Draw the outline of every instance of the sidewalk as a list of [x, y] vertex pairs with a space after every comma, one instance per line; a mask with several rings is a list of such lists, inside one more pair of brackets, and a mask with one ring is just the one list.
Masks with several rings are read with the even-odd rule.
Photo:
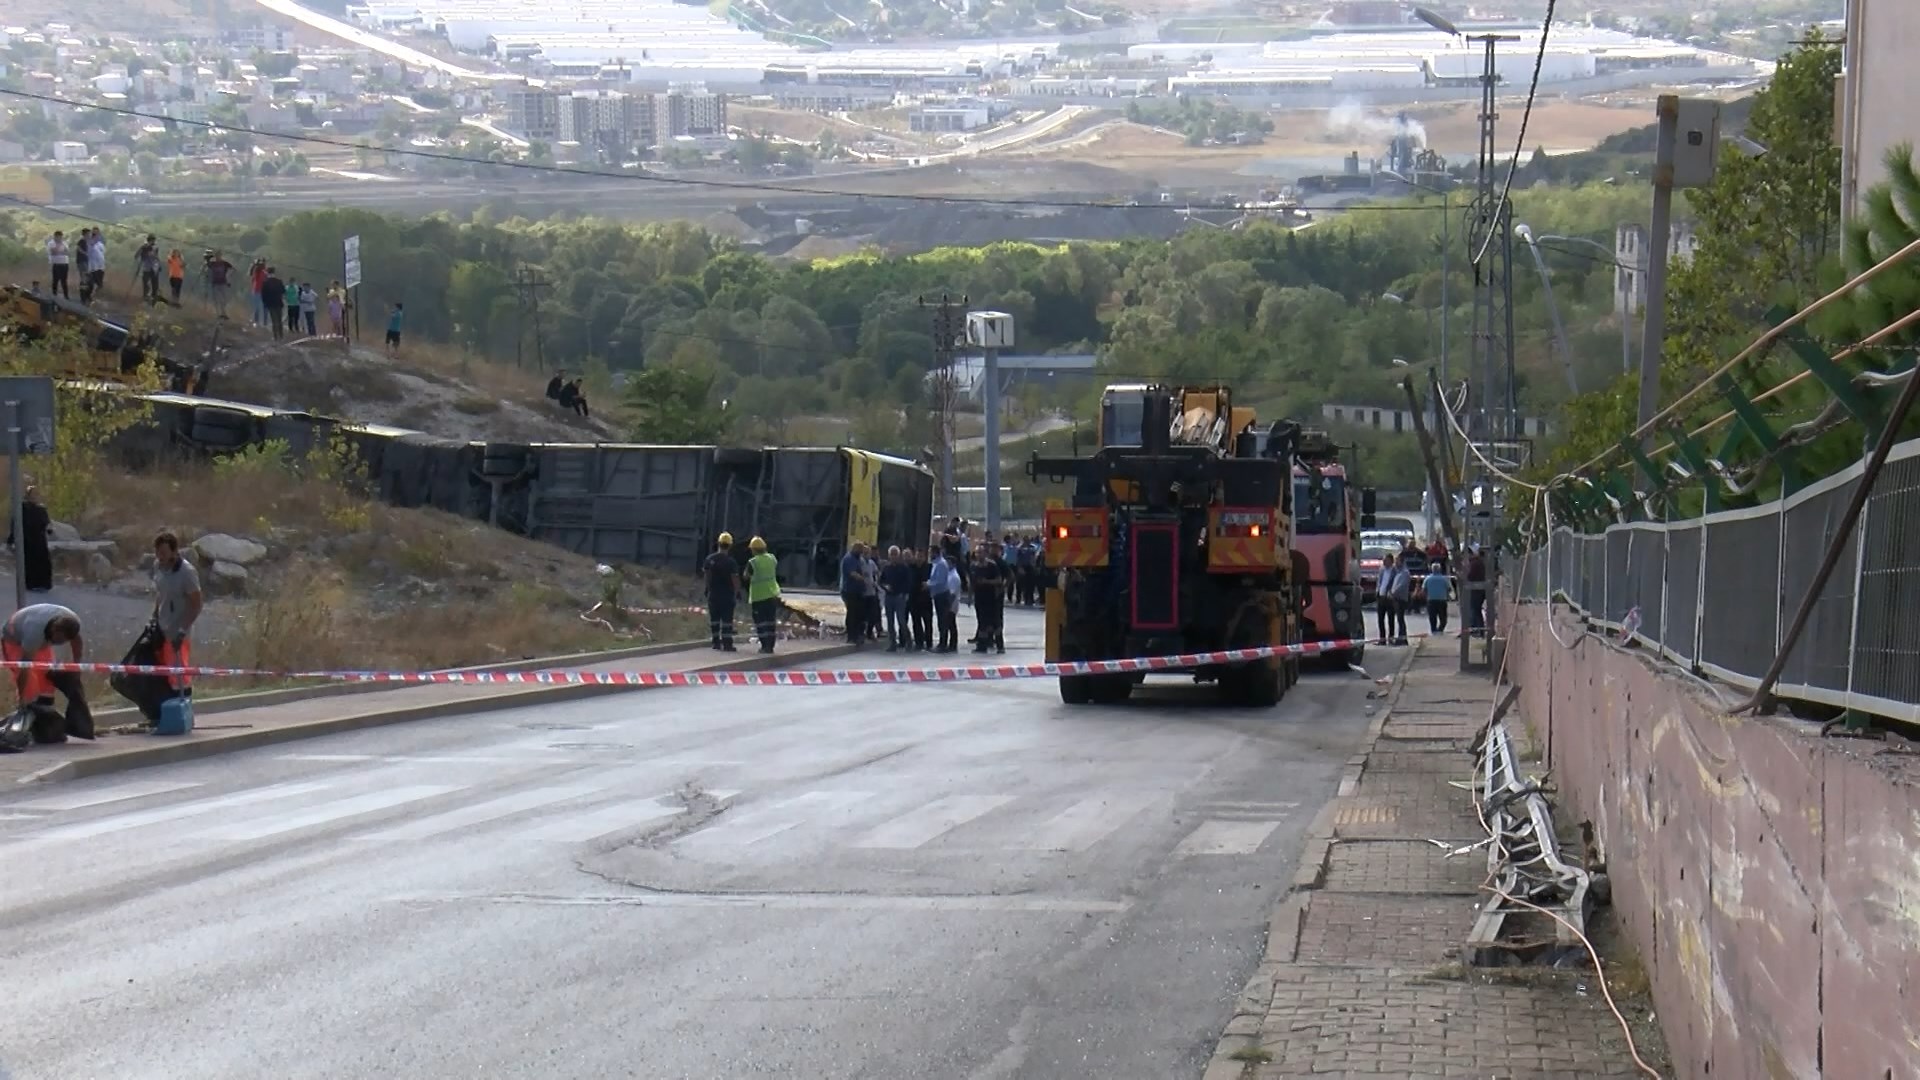
[[[1273, 917], [1265, 961], [1246, 986], [1204, 1080], [1279, 1080], [1300, 1077], [1474, 1077], [1483, 1080], [1642, 1078], [1589, 970], [1558, 971], [1542, 967], [1463, 970], [1461, 947], [1473, 925], [1487, 868], [1485, 849], [1450, 858], [1432, 839], [1460, 846], [1485, 838], [1467, 791], [1455, 786], [1475, 773], [1470, 743], [1493, 709], [1494, 687], [1485, 677], [1458, 675], [1457, 641], [1448, 638], [1420, 640], [1333, 800], [1316, 821], [1289, 895]], [[1635, 1039], [1649, 1042], [1636, 1022]]]
[[[275, 702], [249, 707], [205, 709], [198, 714], [195, 732], [183, 737], [102, 734], [97, 740], [33, 746], [24, 753], [0, 755], [0, 791], [15, 783], [71, 779], [200, 758], [254, 747], [402, 722], [576, 700], [617, 693], [641, 692], [642, 688], [583, 684], [504, 684], [482, 685], [428, 684], [353, 693], [324, 692], [301, 698], [290, 692], [269, 692]], [[844, 644], [827, 641], [784, 641], [776, 655], [766, 656], [750, 651], [719, 661], [712, 649], [699, 645], [566, 668], [585, 672], [616, 671], [760, 670], [791, 667], [848, 652]]]

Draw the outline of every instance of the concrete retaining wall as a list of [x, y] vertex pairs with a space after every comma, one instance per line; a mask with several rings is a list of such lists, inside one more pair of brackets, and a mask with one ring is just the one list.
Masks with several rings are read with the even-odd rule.
[[1680, 1076], [1700, 1078], [1826, 1077], [1875, 1080], [1920, 1077], [1920, 756], [1888, 751], [1885, 743], [1819, 738], [1816, 725], [1766, 718], [1732, 718], [1700, 685], [1590, 637], [1579, 641], [1563, 610], [1560, 636], [1577, 645], [1567, 649], [1547, 633], [1543, 606], [1522, 606], [1512, 619], [1507, 676], [1522, 688], [1521, 709], [1545, 747], [1563, 805], [1594, 823], [1612, 875], [1614, 902], [1648, 966], [1659, 1017]]

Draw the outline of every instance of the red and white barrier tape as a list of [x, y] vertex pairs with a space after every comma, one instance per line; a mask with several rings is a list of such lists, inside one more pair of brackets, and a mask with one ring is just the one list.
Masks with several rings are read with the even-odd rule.
[[508, 684], [562, 685], [575, 684], [646, 687], [693, 686], [826, 686], [986, 681], [1078, 675], [1132, 674], [1252, 661], [1284, 656], [1311, 657], [1364, 645], [1360, 640], [1340, 640], [1152, 657], [1077, 662], [863, 670], [841, 669], [768, 671], [591, 671], [556, 669], [510, 672], [281, 671], [214, 667], [174, 667], [62, 661], [0, 661], [0, 668], [99, 674], [218, 677], [248, 677], [364, 683], [495, 685]]

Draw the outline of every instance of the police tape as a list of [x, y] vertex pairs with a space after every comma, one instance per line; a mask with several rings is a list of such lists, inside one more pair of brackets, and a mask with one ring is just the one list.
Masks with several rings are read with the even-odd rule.
[[1364, 641], [1343, 639], [1299, 644], [1111, 660], [889, 669], [817, 669], [770, 671], [589, 671], [574, 669], [544, 669], [502, 672], [449, 670], [420, 672], [382, 671], [306, 671], [219, 667], [139, 665], [64, 661], [0, 660], [0, 668], [63, 673], [221, 678], [264, 678], [352, 683], [487, 685], [586, 685], [648, 687], [781, 686], [832, 686], [993, 681], [1064, 676], [1138, 674], [1252, 662], [1272, 658], [1314, 657], [1362, 646]]

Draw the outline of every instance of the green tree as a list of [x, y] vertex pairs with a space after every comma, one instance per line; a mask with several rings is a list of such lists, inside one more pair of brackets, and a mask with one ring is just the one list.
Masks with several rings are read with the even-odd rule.
[[638, 373], [630, 377], [625, 401], [633, 417], [629, 436], [637, 442], [682, 445], [708, 444], [722, 441], [728, 433], [730, 409], [722, 407], [716, 396], [718, 374], [711, 363], [691, 362], [677, 357], [673, 360]]

